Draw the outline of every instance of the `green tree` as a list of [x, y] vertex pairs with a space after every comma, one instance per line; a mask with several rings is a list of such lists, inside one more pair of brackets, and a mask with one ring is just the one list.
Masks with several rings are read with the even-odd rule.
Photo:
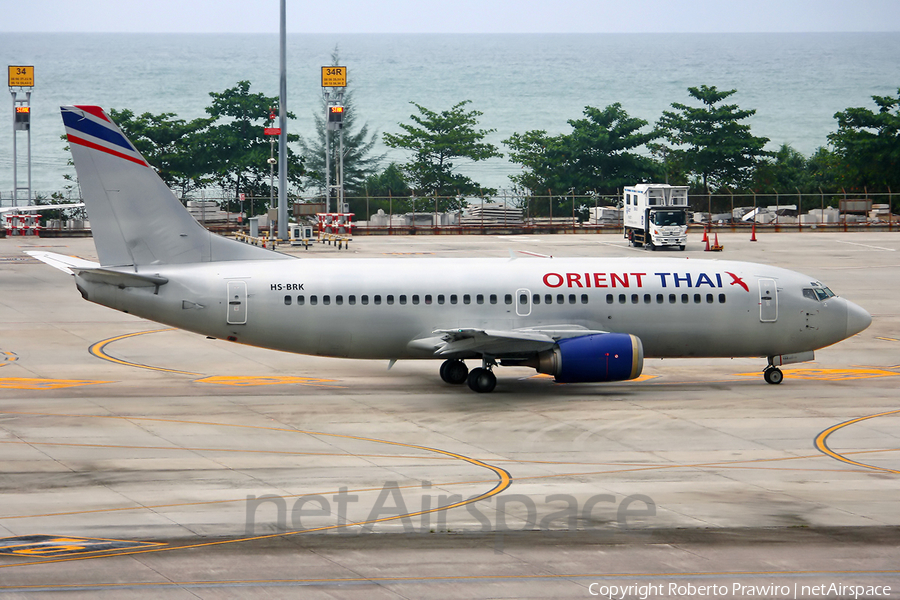
[[[478, 119], [484, 113], [474, 110], [466, 111], [465, 107], [472, 102], [467, 100], [458, 103], [449, 109], [438, 113], [413, 102], [420, 113], [409, 116], [413, 124], [398, 124], [407, 133], [399, 134], [384, 133], [384, 141], [387, 146], [412, 151], [412, 160], [403, 166], [408, 180], [419, 195], [445, 197], [496, 193], [496, 190], [482, 188], [479, 183], [455, 171], [455, 159], [479, 161], [502, 156], [495, 145], [483, 141], [486, 136], [496, 130], [477, 129]], [[439, 210], [455, 210], [459, 208], [458, 203], [451, 199], [445, 199]]]
[[179, 118], [173, 113], [163, 113], [156, 115], [146, 112], [137, 117], [130, 109], [119, 110], [111, 109], [109, 115], [122, 130], [170, 188], [177, 189], [182, 197], [194, 189], [202, 187], [209, 183], [210, 165], [204, 162], [204, 134], [214, 118], [199, 118], [188, 122]]
[[900, 88], [897, 96], [871, 96], [879, 110], [875, 112], [867, 108], [849, 108], [834, 115], [838, 122], [838, 130], [827, 136], [839, 161], [839, 185], [882, 191], [900, 189]]
[[814, 190], [813, 180], [808, 159], [801, 153], [787, 144], [783, 144], [772, 156], [762, 160], [758, 163], [753, 174], [752, 183], [752, 188], [762, 191], [778, 190], [790, 192], [799, 189], [803, 192]]
[[752, 136], [750, 126], [739, 122], [755, 114], [756, 110], [742, 110], [735, 104], [722, 104], [722, 101], [734, 94], [736, 90], [723, 91], [704, 85], [688, 88], [689, 95], [699, 101], [703, 106], [696, 107], [678, 103], [671, 104], [677, 111], [665, 111], [656, 125], [664, 137], [677, 147], [668, 150], [667, 163], [684, 169], [687, 173], [696, 175], [704, 188], [728, 186], [734, 189], [745, 187], [757, 162], [768, 154], [763, 149], [769, 138]]
[[620, 186], [653, 180], [661, 174], [660, 166], [652, 158], [640, 155], [638, 150], [660, 136], [658, 131], [640, 132], [648, 125], [647, 121], [629, 116], [618, 102], [601, 110], [590, 106], [584, 108], [585, 118], [567, 121], [572, 128], [572, 133], [550, 137], [542, 130], [529, 131], [524, 134], [515, 134], [503, 142], [511, 149], [510, 160], [523, 166], [523, 173], [511, 176], [512, 182], [539, 195], [547, 190], [552, 194], [563, 194], [571, 190], [581, 193], [592, 191], [603, 193], [614, 193]]
[[[269, 172], [270, 142], [264, 134], [264, 127], [273, 123], [269, 118], [270, 110], [277, 105], [277, 97], [268, 97], [260, 93], [250, 94], [250, 81], [241, 81], [235, 86], [220, 93], [210, 92], [212, 104], [205, 110], [215, 121], [204, 136], [205, 144], [200, 153], [200, 160], [214, 166], [213, 178], [223, 188], [233, 190], [235, 198], [241, 192], [258, 197], [269, 197]], [[301, 183], [304, 170], [302, 159], [288, 147], [288, 182], [298, 187]], [[288, 134], [288, 142], [295, 142], [300, 139], [296, 134]], [[288, 113], [288, 118], [294, 118], [293, 113]]]

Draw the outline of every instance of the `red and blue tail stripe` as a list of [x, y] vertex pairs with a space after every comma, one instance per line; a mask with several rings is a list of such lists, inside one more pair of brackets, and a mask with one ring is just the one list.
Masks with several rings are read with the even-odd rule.
[[94, 106], [62, 106], [61, 111], [69, 143], [79, 145], [111, 155], [140, 165], [150, 167], [138, 151], [112, 122], [100, 107]]

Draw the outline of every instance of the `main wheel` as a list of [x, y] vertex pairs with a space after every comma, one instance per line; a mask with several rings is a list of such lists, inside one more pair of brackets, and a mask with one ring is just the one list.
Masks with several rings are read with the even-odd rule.
[[780, 384], [783, 380], [783, 374], [781, 370], [775, 367], [768, 367], [764, 372], [764, 378], [767, 383], [772, 384]]
[[450, 359], [441, 364], [440, 371], [440, 375], [443, 381], [449, 384], [458, 385], [466, 382], [469, 372], [467, 367], [461, 360], [455, 359]]
[[467, 383], [470, 389], [479, 393], [488, 393], [494, 390], [496, 383], [496, 377], [490, 370], [478, 367], [470, 371], [467, 379]]

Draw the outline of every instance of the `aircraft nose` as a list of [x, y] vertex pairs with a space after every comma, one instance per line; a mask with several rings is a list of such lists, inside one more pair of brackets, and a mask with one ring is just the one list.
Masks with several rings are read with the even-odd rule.
[[859, 306], [851, 302], [847, 302], [847, 337], [854, 335], [866, 329], [871, 324], [872, 318], [868, 312]]

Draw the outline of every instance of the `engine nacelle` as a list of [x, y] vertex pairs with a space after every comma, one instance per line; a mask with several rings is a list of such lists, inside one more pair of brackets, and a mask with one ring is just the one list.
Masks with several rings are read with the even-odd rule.
[[634, 379], [641, 374], [643, 363], [643, 347], [639, 338], [631, 334], [608, 333], [561, 339], [553, 349], [538, 354], [537, 372], [553, 375], [557, 382], [565, 383], [617, 381]]

